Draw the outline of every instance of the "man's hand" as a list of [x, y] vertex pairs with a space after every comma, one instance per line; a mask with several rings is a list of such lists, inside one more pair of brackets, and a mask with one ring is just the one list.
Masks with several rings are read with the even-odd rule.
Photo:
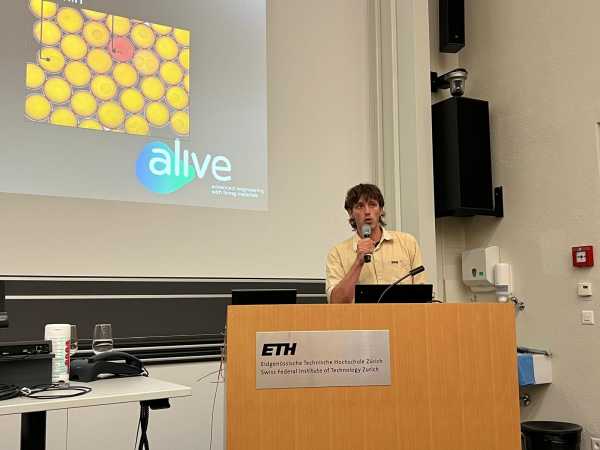
[[371, 238], [363, 238], [358, 241], [357, 246], [357, 260], [360, 260], [361, 263], [364, 263], [364, 256], [367, 254], [372, 254], [375, 249], [375, 244]]
[[340, 281], [333, 289], [330, 296], [330, 303], [352, 303], [354, 296], [354, 292], [355, 286], [359, 279], [361, 271], [365, 263], [364, 258], [366, 254], [372, 254], [375, 249], [375, 242], [370, 238], [359, 239], [357, 246], [357, 256], [355, 261], [350, 269]]

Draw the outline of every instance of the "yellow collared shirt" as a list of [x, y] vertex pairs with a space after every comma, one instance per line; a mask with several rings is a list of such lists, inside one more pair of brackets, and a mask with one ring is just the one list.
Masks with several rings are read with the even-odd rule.
[[[383, 229], [382, 238], [373, 253], [371, 262], [364, 264], [359, 277], [358, 284], [389, 284], [393, 283], [406, 274], [412, 269], [422, 265], [422, 256], [416, 239], [411, 234], [395, 231], [390, 231]], [[326, 289], [328, 301], [332, 290], [344, 277], [350, 270], [356, 259], [356, 251], [359, 238], [356, 232], [352, 237], [335, 246], [328, 254], [326, 264]], [[410, 276], [401, 283], [426, 283], [424, 272], [415, 276], [413, 280]]]

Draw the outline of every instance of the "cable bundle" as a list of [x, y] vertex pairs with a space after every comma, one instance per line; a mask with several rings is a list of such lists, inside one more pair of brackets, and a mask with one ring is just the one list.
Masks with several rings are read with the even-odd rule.
[[[8, 385], [0, 384], [0, 401], [15, 398], [20, 396], [37, 399], [59, 399], [76, 397], [91, 392], [92, 388], [83, 386], [71, 386], [64, 384], [45, 384], [34, 386], [30, 388], [26, 387], [21, 387], [14, 385]], [[47, 394], [53, 392], [72, 392], [67, 394]]]
[[[136, 446], [137, 450], [149, 450], [149, 440], [148, 442], [147, 432], [149, 420], [149, 406], [147, 402], [140, 402], [140, 414], [138, 427], [138, 431], [136, 435]], [[139, 445], [137, 445], [139, 436]], [[141, 430], [141, 435], [139, 434]]]

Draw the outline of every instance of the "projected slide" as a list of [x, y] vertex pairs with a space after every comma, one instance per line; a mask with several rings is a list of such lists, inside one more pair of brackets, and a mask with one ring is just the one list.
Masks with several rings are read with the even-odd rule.
[[0, 73], [0, 116], [3, 144], [0, 148], [0, 192], [73, 198], [266, 211], [268, 207], [267, 53], [266, 0], [1, 0], [0, 29], [0, 60], [3, 64]]
[[26, 66], [26, 83], [25, 114], [29, 120], [57, 125], [142, 135], [185, 137], [190, 134], [190, 31], [163, 24], [159, 24], [85, 8], [78, 9], [64, 2], [60, 3], [37, 0], [27, 0], [32, 21], [32, 37], [36, 44], [36, 52]]

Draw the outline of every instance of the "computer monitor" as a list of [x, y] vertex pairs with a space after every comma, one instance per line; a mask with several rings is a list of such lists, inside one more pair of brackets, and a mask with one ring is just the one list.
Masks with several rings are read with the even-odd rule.
[[[390, 288], [383, 298], [379, 303], [431, 303], [433, 296], [433, 285], [429, 284], [399, 284]], [[380, 284], [357, 284], [355, 287], [355, 303], [376, 303], [383, 292], [390, 285]]]
[[231, 305], [260, 305], [283, 304], [296, 304], [297, 300], [297, 293], [296, 289], [236, 289], [231, 291]]

